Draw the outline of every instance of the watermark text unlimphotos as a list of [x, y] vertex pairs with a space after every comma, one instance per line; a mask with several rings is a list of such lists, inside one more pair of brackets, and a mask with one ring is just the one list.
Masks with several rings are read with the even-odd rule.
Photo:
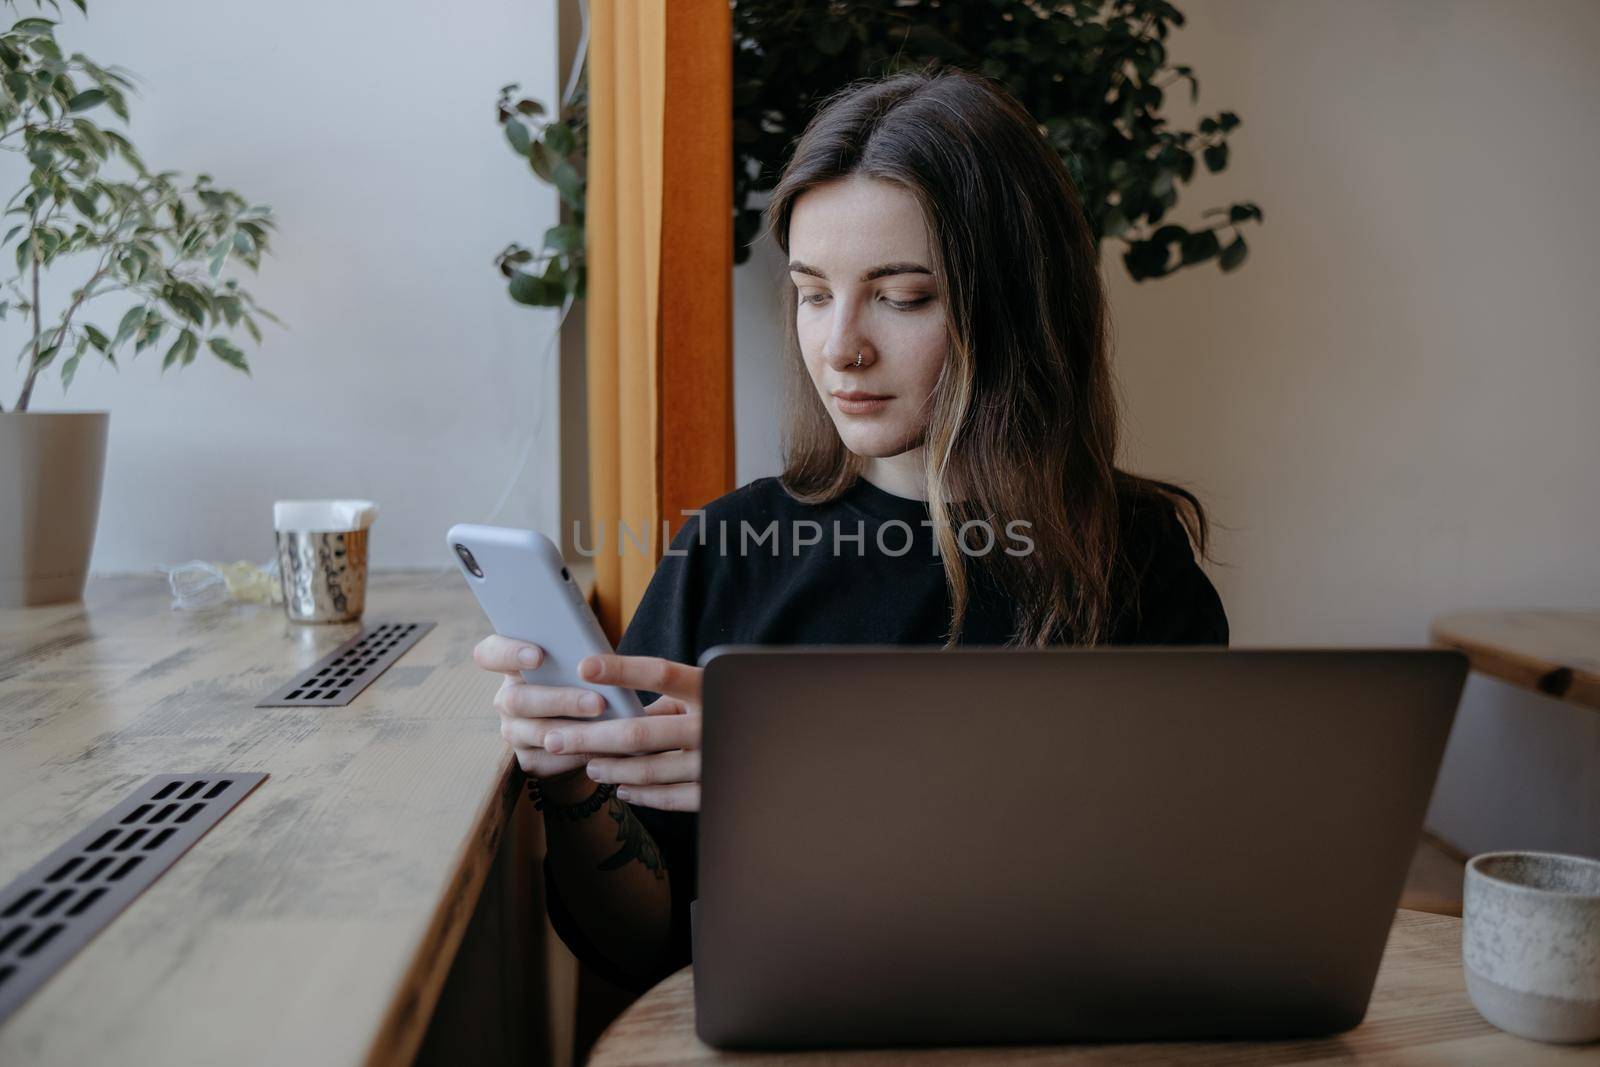
[[[917, 547], [917, 532], [911, 523], [898, 519], [881, 521], [869, 532], [865, 520], [821, 522], [802, 518], [785, 523], [775, 518], [761, 525], [747, 520], [706, 522], [703, 509], [681, 511], [681, 515], [699, 517], [698, 532], [691, 542], [703, 548], [712, 547], [722, 556], [737, 555], [799, 556], [803, 552], [829, 552], [833, 555], [865, 555], [871, 548], [888, 557], [906, 556]], [[1027, 556], [1034, 551], [1034, 542], [1027, 532], [1032, 526], [1028, 520], [1011, 520], [998, 534], [994, 523], [976, 518], [954, 526], [955, 541], [963, 555], [982, 557], [998, 550], [1012, 556]], [[647, 526], [640, 531], [619, 519], [610, 549], [620, 556], [630, 550], [646, 557], [652, 553], [651, 529]], [[584, 535], [582, 520], [573, 520], [572, 543], [579, 556], [594, 557], [608, 550], [605, 525], [591, 538]], [[669, 522], [663, 519], [660, 526], [664, 557], [688, 556], [689, 547], [673, 547]], [[928, 537], [927, 550], [930, 557], [938, 554], [938, 537]], [[916, 525], [934, 531], [939, 524], [925, 518]]]

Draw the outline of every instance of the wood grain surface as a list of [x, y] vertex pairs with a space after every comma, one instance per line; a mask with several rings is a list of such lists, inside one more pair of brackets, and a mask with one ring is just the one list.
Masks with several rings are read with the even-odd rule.
[[1482, 1020], [1467, 998], [1460, 963], [1460, 919], [1400, 910], [1396, 917], [1367, 1017], [1359, 1027], [1331, 1038], [1298, 1041], [1080, 1045], [916, 1050], [901, 1049], [788, 1053], [721, 1053], [701, 1043], [693, 1033], [693, 972], [685, 968], [647, 993], [612, 1024], [595, 1047], [588, 1067], [639, 1067], [645, 1065], [761, 1064], [825, 1065], [829, 1067], [885, 1067], [889, 1065], [1046, 1064], [1146, 1064], [1245, 1065], [1278, 1064], [1494, 1065], [1591, 1064], [1600, 1060], [1600, 1048], [1538, 1044], [1505, 1034]]
[[516, 799], [516, 777], [491, 704], [497, 680], [471, 666], [471, 650], [488, 626], [457, 574], [374, 575], [368, 594], [367, 622], [433, 620], [439, 625], [346, 708], [253, 708], [256, 700], [357, 632], [357, 625], [296, 626], [276, 606], [236, 605], [202, 613], [176, 612], [161, 578], [92, 580], [84, 603], [0, 611], [0, 884], [6, 883], [154, 773], [264, 770], [270, 777], [0, 1027], [0, 1064], [409, 1064], [418, 1046]]
[[1600, 710], [1600, 612], [1550, 611], [1477, 611], [1447, 615], [1432, 622], [1430, 637], [1437, 644], [1466, 652], [1473, 669], [1521, 687]]

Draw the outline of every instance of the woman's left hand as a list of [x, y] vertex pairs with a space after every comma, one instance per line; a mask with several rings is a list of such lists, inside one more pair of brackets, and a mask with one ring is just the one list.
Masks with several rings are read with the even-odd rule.
[[699, 811], [700, 799], [701, 682], [703, 670], [661, 658], [612, 654], [588, 656], [577, 667], [583, 681], [659, 693], [660, 697], [645, 708], [645, 717], [566, 725], [543, 735], [543, 747], [551, 753], [589, 755], [588, 774], [596, 782], [617, 784], [617, 796], [630, 803], [670, 811]]

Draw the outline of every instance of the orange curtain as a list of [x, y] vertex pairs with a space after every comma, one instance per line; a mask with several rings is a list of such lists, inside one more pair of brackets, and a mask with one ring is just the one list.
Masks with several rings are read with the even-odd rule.
[[595, 559], [595, 600], [603, 627], [616, 642], [641, 597], [663, 547], [663, 522], [671, 534], [683, 523], [682, 510], [696, 508], [734, 487], [731, 297], [732, 293], [731, 18], [726, 0], [670, 0], [646, 0], [593, 0], [589, 49], [589, 139], [586, 256], [588, 264], [586, 326], [592, 527], [585, 545], [603, 544]]

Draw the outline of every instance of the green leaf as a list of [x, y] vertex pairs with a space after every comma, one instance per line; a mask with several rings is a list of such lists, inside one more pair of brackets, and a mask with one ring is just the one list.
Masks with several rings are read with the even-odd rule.
[[134, 332], [145, 319], [146, 311], [144, 307], [136, 305], [128, 310], [121, 319], [115, 335], [111, 343], [111, 348], [118, 347], [134, 334]]
[[[546, 231], [543, 238], [544, 247], [560, 253], [569, 253], [583, 250], [584, 234], [582, 228], [569, 224], [563, 224], [551, 228]], [[525, 257], [521, 262], [527, 262]]]
[[73, 204], [82, 214], [91, 219], [98, 219], [98, 209], [93, 197], [77, 189], [72, 189], [69, 194]]
[[514, 301], [527, 305], [556, 307], [563, 302], [564, 294], [560, 289], [551, 285], [543, 279], [531, 274], [519, 271], [511, 276], [508, 286], [508, 293]]
[[1242, 202], [1231, 206], [1229, 210], [1229, 220], [1235, 223], [1251, 219], [1262, 220], [1262, 215], [1260, 208], [1252, 202]]
[[504, 130], [507, 140], [514, 151], [520, 156], [528, 155], [532, 142], [530, 131], [523, 123], [513, 119], [507, 121], [504, 125]]
[[1214, 173], [1223, 170], [1227, 164], [1229, 152], [1227, 143], [1219, 143], [1207, 147], [1204, 151], [1203, 156], [1207, 169]]
[[552, 123], [545, 127], [542, 139], [545, 145], [553, 152], [560, 156], [570, 156], [577, 146], [576, 136], [569, 127], [561, 123]]
[[68, 112], [84, 111], [99, 105], [108, 99], [107, 93], [98, 89], [88, 89], [73, 96], [68, 102]]
[[1159, 227], [1151, 236], [1150, 241], [1161, 246], [1165, 255], [1166, 246], [1173, 242], [1180, 241], [1187, 235], [1187, 231], [1181, 226], [1170, 224]]
[[209, 273], [214, 278], [218, 277], [225, 264], [229, 254], [233, 247], [233, 240], [231, 235], [217, 242], [209, 251]]
[[180, 289], [175, 289], [165, 294], [165, 303], [184, 318], [198, 325], [202, 325], [204, 321], [204, 307], [187, 292]]
[[553, 181], [563, 201], [575, 209], [580, 209], [583, 205], [583, 187], [582, 180], [571, 165], [563, 161], [557, 164], [554, 171]]
[[166, 352], [162, 362], [162, 368], [163, 372], [179, 360], [186, 344], [187, 331], [183, 332], [173, 343]]
[[1241, 124], [1241, 120], [1233, 113], [1229, 111], [1224, 111], [1219, 114], [1218, 119], [1218, 124], [1223, 131], [1230, 131], [1236, 128]]
[[84, 342], [80, 341], [72, 354], [64, 361], [61, 371], [61, 380], [63, 391], [69, 389], [85, 350]]
[[543, 116], [546, 112], [544, 105], [536, 100], [524, 99], [517, 102], [515, 106], [517, 111], [525, 116], [536, 117]]
[[533, 142], [528, 153], [531, 167], [540, 178], [548, 182], [554, 183], [554, 173], [557, 160], [542, 141]]
[[241, 350], [225, 338], [216, 337], [209, 340], [209, 346], [215, 355], [224, 362], [248, 374], [249, 370], [245, 355]]
[[176, 360], [182, 366], [186, 366], [192, 363], [198, 348], [198, 341], [195, 335], [188, 329], [184, 329], [169, 349], [163, 361], [163, 370], [172, 365]]
[[1125, 266], [1134, 280], [1139, 281], [1147, 278], [1158, 277], [1171, 272], [1166, 264], [1169, 256], [1167, 245], [1157, 241], [1152, 240], [1133, 243], [1123, 257]]
[[146, 348], [158, 343], [167, 325], [164, 319], [156, 311], [150, 311], [148, 315], [135, 346], [135, 356]]
[[241, 229], [233, 235], [232, 242], [234, 250], [245, 256], [249, 256], [255, 252], [255, 243], [248, 233]]
[[1129, 230], [1130, 224], [1120, 208], [1113, 207], [1104, 218], [1102, 225], [1102, 231], [1105, 236], [1114, 237], [1121, 236]]
[[85, 324], [83, 328], [89, 343], [98, 351], [104, 353], [109, 348], [110, 340], [105, 334], [96, 327], [90, 324]]
[[51, 37], [56, 23], [48, 19], [37, 17], [23, 18], [12, 25], [8, 33], [34, 38]]
[[1204, 261], [1217, 255], [1220, 249], [1220, 243], [1214, 230], [1204, 230], [1184, 237], [1180, 243], [1182, 265], [1188, 265]]
[[1226, 272], [1233, 271], [1245, 261], [1247, 252], [1246, 242], [1243, 237], [1239, 237], [1222, 250], [1219, 260], [1220, 268]]

